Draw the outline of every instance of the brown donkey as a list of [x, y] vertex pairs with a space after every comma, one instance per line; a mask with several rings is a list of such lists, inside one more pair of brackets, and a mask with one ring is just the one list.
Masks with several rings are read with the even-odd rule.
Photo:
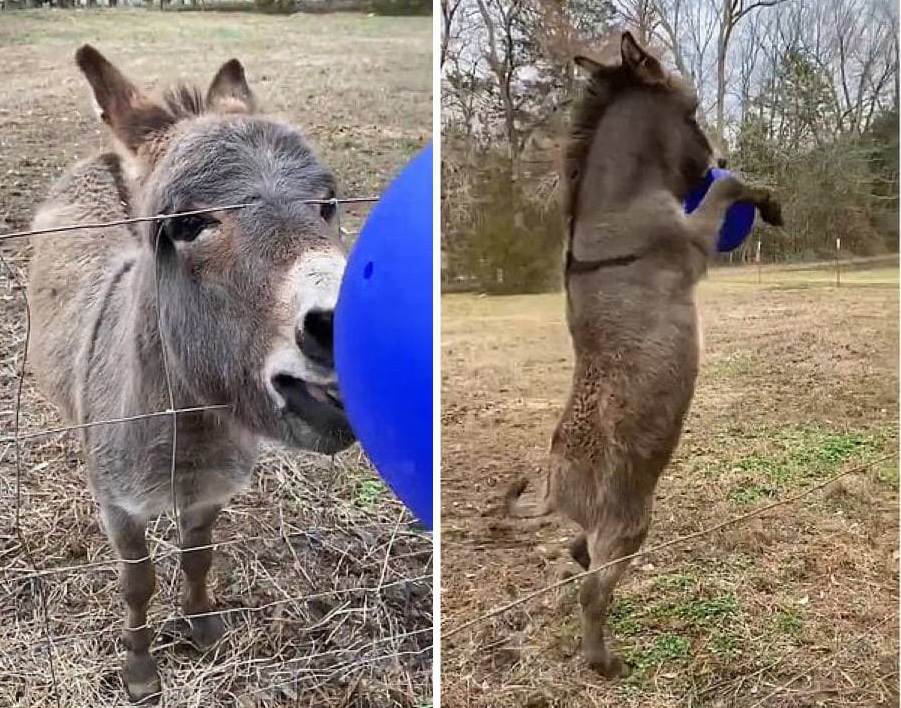
[[[621, 46], [622, 64], [609, 67], [580, 56], [576, 62], [591, 73], [584, 96], [576, 109], [565, 160], [566, 204], [569, 231], [566, 253], [567, 318], [576, 358], [570, 397], [553, 436], [543, 499], [535, 509], [520, 498], [526, 483], [515, 484], [508, 494], [508, 512], [518, 516], [560, 512], [584, 529], [571, 545], [572, 556], [587, 570], [638, 551], [648, 531], [655, 485], [678, 443], [698, 372], [699, 328], [694, 297], [695, 285], [704, 274], [726, 211], [735, 201], [753, 201], [767, 223], [781, 224], [780, 210], [767, 190], [750, 188], [735, 177], [716, 182], [696, 211], [686, 216], [681, 202], [711, 166], [713, 151], [696, 121], [696, 95], [624, 33]], [[622, 562], [583, 578], [580, 594], [584, 655], [591, 666], [610, 678], [623, 674], [627, 667], [605, 644], [604, 629], [613, 590], [629, 563]]]
[[332, 315], [345, 265], [345, 251], [332, 235], [333, 205], [308, 203], [335, 197], [335, 180], [294, 127], [259, 116], [241, 64], [233, 59], [222, 66], [205, 95], [183, 86], [156, 100], [150, 99], [92, 47], [84, 46], [75, 57], [116, 140], [117, 150], [78, 163], [55, 183], [33, 221], [36, 228], [114, 220], [244, 203], [246, 208], [99, 230], [89, 229], [35, 239], [28, 291], [33, 315], [30, 360], [41, 389], [72, 423], [87, 423], [169, 409], [168, 371], [175, 408], [228, 404], [229, 408], [178, 415], [174, 476], [170, 479], [174, 437], [170, 416], [81, 429], [89, 482], [111, 542], [122, 560], [121, 583], [126, 606], [124, 681], [131, 699], [154, 701], [161, 691], [156, 663], [148, 651], [153, 636], [145, 615], [156, 579], [145, 541], [146, 521], [177, 506], [185, 583], [182, 609], [189, 617], [194, 643], [205, 649], [222, 636], [223, 623], [213, 610], [205, 585], [212, 551], [207, 547], [218, 512], [249, 480], [261, 438], [331, 455], [354, 441], [338, 393], [332, 353]]

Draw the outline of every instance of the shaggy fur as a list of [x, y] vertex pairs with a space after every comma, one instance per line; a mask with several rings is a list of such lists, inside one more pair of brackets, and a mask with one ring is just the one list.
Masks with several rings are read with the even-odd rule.
[[[516, 483], [507, 494], [508, 513], [519, 516], [560, 512], [585, 530], [571, 545], [572, 556], [586, 568], [595, 568], [639, 550], [649, 528], [655, 484], [677, 446], [698, 373], [699, 332], [694, 295], [695, 285], [704, 273], [727, 207], [738, 200], [755, 202], [767, 222], [780, 223], [779, 209], [766, 190], [752, 189], [734, 178], [716, 182], [695, 213], [686, 217], [680, 204], [689, 190], [702, 179], [714, 156], [709, 143], [695, 121], [696, 99], [683, 83], [670, 75], [626, 33], [622, 40], [622, 64], [610, 68], [581, 57], [576, 61], [591, 72], [586, 94], [577, 107], [565, 163], [568, 196], [565, 204], [568, 229], [566, 268], [567, 318], [576, 357], [571, 393], [553, 436], [543, 497], [536, 506], [521, 498], [526, 482]], [[607, 649], [604, 632], [612, 591], [628, 565], [624, 561], [584, 578], [580, 592], [584, 654], [591, 666], [610, 678], [626, 671], [622, 661]]]
[[[222, 66], [205, 97], [193, 88], [178, 87], [156, 102], [143, 94], [95, 49], [83, 46], [76, 58], [118, 143], [119, 152], [100, 155], [72, 166], [52, 187], [34, 220], [35, 228], [105, 221], [247, 202], [248, 208], [107, 229], [87, 229], [36, 239], [30, 270], [29, 294], [33, 316], [29, 358], [40, 387], [71, 423], [88, 423], [169, 409], [170, 403], [164, 365], [169, 365], [175, 408], [227, 403], [230, 409], [178, 415], [174, 486], [170, 474], [173, 441], [172, 418], [160, 417], [81, 430], [90, 485], [112, 543], [123, 559], [140, 559], [148, 555], [143, 533], [147, 520], [177, 505], [184, 549], [209, 544], [216, 514], [232, 495], [248, 484], [261, 437], [329, 454], [348, 446], [354, 439], [336, 394], [331, 361], [305, 359], [309, 335], [297, 321], [299, 300], [314, 301], [326, 287], [335, 299], [345, 255], [319, 208], [303, 201], [333, 197], [335, 181], [294, 127], [258, 116], [240, 64], [235, 59]], [[155, 662], [148, 652], [152, 633], [144, 624], [154, 584], [153, 566], [147, 561], [122, 565], [122, 586], [127, 607], [125, 684], [133, 699], [157, 698], [160, 688]], [[183, 610], [190, 615], [213, 609], [205, 588], [211, 550], [183, 552], [186, 579]], [[307, 380], [285, 376], [275, 385], [266, 373], [269, 359], [278, 346]], [[193, 618], [193, 638], [201, 647], [212, 644], [224, 629], [218, 616]], [[272, 385], [284, 386], [276, 396]]]

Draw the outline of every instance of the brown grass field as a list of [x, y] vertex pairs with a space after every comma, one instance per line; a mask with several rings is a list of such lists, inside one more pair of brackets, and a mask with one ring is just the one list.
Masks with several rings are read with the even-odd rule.
[[[216, 540], [230, 544], [216, 551], [211, 584], [231, 631], [203, 656], [185, 642], [174, 614], [180, 578], [173, 555], [174, 529], [166, 517], [148, 529], [153, 553], [158, 556], [158, 590], [151, 606], [151, 619], [161, 630], [154, 648], [163, 678], [166, 705], [253, 708], [267, 706], [416, 706], [431, 702], [432, 543], [380, 482], [357, 447], [334, 459], [273, 450], [259, 467], [252, 488], [225, 511], [217, 527]], [[73, 63], [78, 45], [90, 41], [144, 86], [186, 78], [205, 86], [221, 63], [235, 55], [245, 63], [251, 84], [265, 110], [299, 125], [336, 173], [344, 196], [376, 195], [431, 135], [431, 18], [382, 18], [348, 14], [275, 16], [215, 13], [168, 13], [121, 10], [11, 12], [0, 15], [0, 62], [5, 70], [0, 92], [0, 233], [27, 227], [34, 207], [52, 180], [69, 164], [111, 144], [92, 110], [87, 86]], [[0, 263], [0, 707], [54, 706], [52, 668], [60, 707], [103, 708], [127, 703], [118, 674], [121, 647], [117, 639], [123, 616], [112, 552], [97, 522], [75, 435], [56, 435], [22, 443], [20, 535], [45, 575], [36, 579], [16, 531], [16, 447], [8, 441], [14, 429], [16, 387], [25, 333], [25, 312], [21, 289]], [[57, 415], [38, 395], [28, 377], [20, 407], [23, 433], [60, 425]], [[0, 254], [21, 280], [28, 270], [28, 241], [0, 245]], [[365, 206], [349, 209], [341, 224], [356, 230], [367, 212]], [[47, 601], [47, 624], [39, 600], [42, 592]]]
[[[610, 684], [586, 668], [579, 657], [577, 584], [549, 593], [447, 639], [442, 646], [442, 705], [448, 708], [520, 706], [724, 707], [898, 706], [898, 467], [893, 459], [847, 477], [798, 502], [773, 509], [761, 517], [636, 560], [618, 591], [611, 616], [618, 647], [633, 666], [630, 678]], [[829, 270], [765, 268], [758, 286], [756, 269], [715, 270], [700, 289], [705, 336], [704, 364], [680, 449], [659, 484], [649, 546], [690, 533], [800, 491], [840, 471], [898, 450], [898, 269], [892, 267], [846, 272], [838, 289]], [[569, 568], [564, 545], [574, 531], [557, 520], [536, 530], [498, 517], [490, 509], [509, 483], [525, 474], [537, 478], [570, 383], [571, 357], [562, 294], [506, 297], [444, 296], [442, 329], [442, 632], [556, 580]]]

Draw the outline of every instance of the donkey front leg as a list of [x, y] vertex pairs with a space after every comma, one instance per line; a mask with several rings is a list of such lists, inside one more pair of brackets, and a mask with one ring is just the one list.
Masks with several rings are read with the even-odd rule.
[[216, 519], [221, 509], [218, 505], [193, 506], [180, 514], [180, 524], [182, 545], [181, 564], [185, 577], [185, 585], [182, 600], [182, 609], [189, 621], [192, 641], [200, 649], [206, 649], [213, 645], [224, 633], [225, 626], [219, 615], [209, 614], [213, 608], [207, 589], [207, 578], [212, 560], [212, 530]]
[[[582, 618], [582, 648], [584, 657], [591, 667], [609, 679], [628, 675], [628, 667], [617, 655], [609, 651], [604, 635], [608, 611], [612, 598], [613, 590], [629, 566], [628, 559], [600, 570], [583, 579], [579, 595]], [[586, 534], [588, 557], [591, 569], [596, 569], [619, 558], [632, 554], [639, 549], [646, 535], [650, 516], [642, 513], [641, 517], [630, 522], [620, 518], [609, 517]], [[573, 545], [580, 546], [578, 539]]]
[[123, 642], [127, 648], [123, 669], [123, 678], [128, 695], [134, 701], [149, 704], [157, 702], [161, 692], [161, 685], [155, 660], [148, 651], [153, 637], [147, 623], [147, 608], [155, 587], [155, 574], [145, 539], [145, 523], [118, 507], [108, 506], [102, 509], [102, 517], [110, 540], [122, 560], [120, 572], [121, 589], [127, 608], [126, 624], [123, 633]]
[[780, 206], [769, 190], [750, 186], [733, 175], [714, 182], [696, 210], [686, 217], [692, 231], [691, 236], [704, 250], [711, 252], [715, 247], [718, 239], [720, 227], [725, 219], [726, 211], [736, 202], [749, 202], [755, 205], [764, 221], [775, 226], [781, 226], [783, 222]]

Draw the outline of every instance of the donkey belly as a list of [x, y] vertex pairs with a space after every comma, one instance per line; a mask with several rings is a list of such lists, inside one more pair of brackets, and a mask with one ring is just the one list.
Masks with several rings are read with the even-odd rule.
[[256, 437], [227, 424], [216, 434], [198, 435], [196, 430], [192, 434], [179, 427], [174, 475], [171, 458], [171, 430], [165, 418], [144, 421], [139, 427], [128, 430], [128, 424], [120, 426], [116, 436], [85, 435], [84, 442], [87, 458], [88, 476], [94, 496], [101, 505], [114, 505], [142, 519], [148, 519], [178, 507], [181, 511], [195, 506], [224, 505], [236, 494], [248, 486], [257, 454]]
[[212, 467], [196, 466], [186, 469], [177, 466], [173, 481], [171, 466], [161, 465], [150, 470], [135, 468], [98, 469], [89, 474], [91, 489], [99, 504], [117, 506], [143, 521], [171, 511], [177, 506], [182, 511], [195, 507], [210, 506], [224, 506], [238, 493], [247, 487], [251, 481], [252, 465], [232, 464]]
[[626, 507], [651, 497], [659, 477], [678, 445], [684, 419], [692, 399], [698, 368], [698, 342], [693, 317], [690, 325], [668, 330], [666, 337], [650, 332], [637, 346], [615, 350], [615, 355], [584, 350], [576, 352], [576, 369], [571, 396], [557, 429], [552, 451], [551, 489], [555, 507], [579, 524], [592, 524], [602, 510], [614, 503]]
[[118, 494], [113, 504], [141, 519], [148, 520], [171, 511], [177, 506], [181, 512], [196, 507], [226, 506], [234, 496], [249, 485], [251, 478], [251, 469], [242, 471], [204, 470], [193, 473], [191, 479], [187, 482], [184, 475], [176, 480], [174, 497], [172, 491], [170, 471], [163, 469], [155, 471], [152, 480], [144, 479], [140, 480], [135, 495]]
[[704, 342], [703, 327], [700, 309], [696, 303], [695, 306], [695, 323], [697, 334], [697, 346], [699, 363], [703, 360], [704, 354]]

